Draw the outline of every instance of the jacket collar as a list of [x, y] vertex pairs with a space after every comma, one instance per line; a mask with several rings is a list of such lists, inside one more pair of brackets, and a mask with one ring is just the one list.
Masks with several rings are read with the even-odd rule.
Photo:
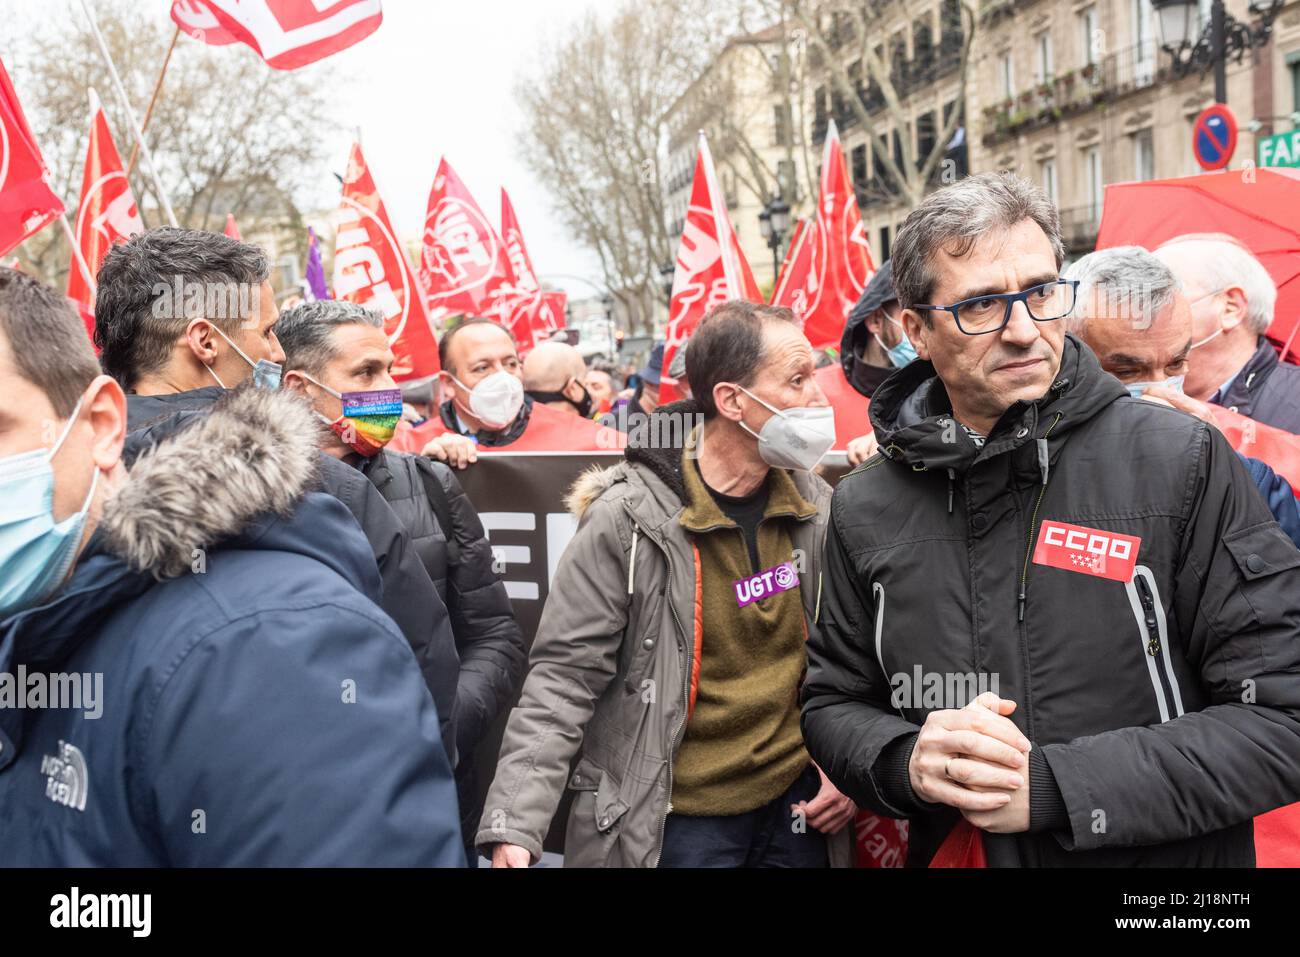
[[[522, 405], [513, 422], [505, 428], [496, 432], [482, 431], [472, 436], [481, 447], [497, 447], [509, 445], [519, 439], [526, 429], [530, 418], [534, 400], [525, 393]], [[439, 416], [444, 426], [450, 431], [459, 435], [466, 435], [461, 430], [453, 399], [447, 399], [439, 405]]]
[[[687, 449], [682, 451], [681, 470], [685, 484], [685, 506], [679, 518], [680, 525], [692, 532], [707, 532], [721, 527], [738, 528], [734, 521], [724, 513], [704, 483], [693, 454], [701, 427], [697, 427], [693, 432]], [[805, 500], [796, 487], [789, 473], [785, 469], [771, 468], [766, 479], [768, 495], [763, 518], [790, 517], [803, 521], [813, 518], [817, 513], [817, 507]]]
[[1253, 410], [1253, 403], [1256, 395], [1269, 376], [1279, 364], [1279, 357], [1272, 345], [1266, 337], [1260, 336], [1254, 353], [1233, 378], [1227, 389], [1216, 401], [1218, 405], [1235, 409], [1238, 413], [1249, 417]]
[[1054, 441], [1128, 393], [1121, 384], [1102, 370], [1093, 352], [1072, 334], [1065, 335], [1060, 368], [1048, 391], [1038, 399], [1013, 403], [994, 426], [983, 449], [978, 448], [951, 416], [951, 401], [931, 362], [918, 359], [894, 373], [876, 393], [868, 410], [883, 456], [917, 469], [951, 469], [958, 474], [981, 462], [1043, 437], [1050, 430]]

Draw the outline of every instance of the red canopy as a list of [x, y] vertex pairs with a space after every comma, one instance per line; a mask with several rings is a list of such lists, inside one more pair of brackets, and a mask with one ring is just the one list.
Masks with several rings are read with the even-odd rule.
[[1225, 232], [1240, 241], [1257, 257], [1273, 277], [1279, 291], [1274, 320], [1267, 335], [1280, 345], [1289, 345], [1291, 355], [1300, 355], [1296, 332], [1300, 325], [1300, 170], [1272, 167], [1243, 170], [1230, 170], [1174, 179], [1108, 185], [1096, 248], [1136, 244], [1152, 250], [1167, 240], [1188, 233]]

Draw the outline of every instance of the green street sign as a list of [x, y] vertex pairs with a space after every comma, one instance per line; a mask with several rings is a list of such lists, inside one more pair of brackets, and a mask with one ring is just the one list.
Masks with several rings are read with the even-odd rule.
[[1258, 166], [1263, 167], [1300, 167], [1300, 129], [1290, 131], [1258, 140]]

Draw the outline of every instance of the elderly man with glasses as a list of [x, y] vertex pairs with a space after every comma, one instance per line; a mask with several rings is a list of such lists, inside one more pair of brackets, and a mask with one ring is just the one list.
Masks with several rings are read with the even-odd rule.
[[873, 397], [870, 413], [881, 450], [840, 481], [831, 505], [820, 606], [810, 641], [802, 720], [808, 750], [836, 786], [861, 806], [912, 821], [909, 864], [983, 860], [993, 866], [1253, 866], [1252, 816], [1300, 799], [1300, 554], [1275, 523], [1232, 449], [1213, 427], [1174, 409], [1134, 399], [1062, 322], [1075, 307], [1076, 283], [1060, 279], [1063, 254], [1057, 212], [1038, 188], [1009, 174], [979, 174], [934, 193], [910, 214], [895, 240], [892, 265], [906, 333], [921, 358], [893, 374]]

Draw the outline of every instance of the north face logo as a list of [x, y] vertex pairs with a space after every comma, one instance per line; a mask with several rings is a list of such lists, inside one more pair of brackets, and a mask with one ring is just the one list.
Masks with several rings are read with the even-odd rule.
[[83, 812], [86, 804], [88, 781], [87, 768], [84, 755], [78, 748], [59, 740], [56, 757], [47, 755], [42, 758], [41, 773], [46, 776], [45, 796], [54, 802]]

